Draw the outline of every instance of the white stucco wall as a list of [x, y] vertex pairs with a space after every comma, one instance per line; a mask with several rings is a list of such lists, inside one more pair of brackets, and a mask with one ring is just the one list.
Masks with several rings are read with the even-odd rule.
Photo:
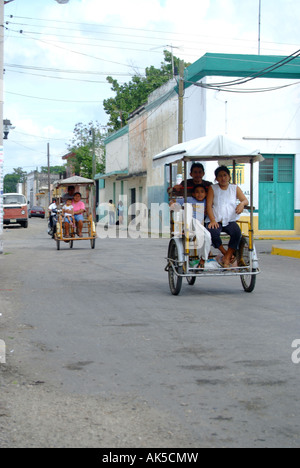
[[106, 174], [111, 173], [117, 171], [123, 171], [128, 169], [128, 133], [117, 138], [112, 140], [106, 146]]
[[[300, 144], [298, 128], [300, 128], [300, 85], [298, 81], [283, 79], [267, 79], [261, 78], [240, 86], [236, 86], [236, 90], [256, 89], [282, 87], [274, 91], [259, 93], [234, 93], [205, 89], [194, 86], [189, 87], [185, 93], [184, 124], [184, 140], [188, 140], [206, 135], [227, 134], [246, 139], [244, 144], [258, 150], [264, 154], [288, 154], [295, 155], [295, 210], [300, 210], [300, 190], [298, 182], [300, 175]], [[259, 209], [259, 167], [255, 164], [254, 175], [254, 206]], [[201, 81], [208, 84], [234, 80], [238, 78], [224, 78], [215, 76], [205, 78]], [[214, 181], [214, 171], [217, 165], [216, 163], [205, 164], [207, 180]], [[245, 171], [245, 184], [240, 186], [248, 196], [250, 189], [250, 171], [248, 166]]]

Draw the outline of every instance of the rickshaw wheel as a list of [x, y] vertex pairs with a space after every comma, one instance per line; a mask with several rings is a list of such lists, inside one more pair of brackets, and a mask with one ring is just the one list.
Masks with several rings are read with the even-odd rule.
[[70, 249], [74, 248], [73, 247], [73, 241], [71, 240], [69, 244]]
[[[172, 266], [170, 264], [168, 272], [170, 290], [173, 295], [179, 295], [180, 292], [182, 287], [182, 277], [177, 275], [174, 271]], [[169, 249], [169, 258], [175, 262], [172, 263], [177, 263], [179, 259], [177, 246], [175, 242], [173, 241], [172, 240]], [[183, 274], [183, 267], [181, 266], [176, 266], [175, 264], [175, 268], [178, 274]]]
[[60, 241], [58, 240], [56, 240], [57, 250], [60, 250]]
[[188, 277], [186, 278], [189, 285], [192, 286], [194, 285], [196, 281], [196, 277], [194, 276], [190, 277]]
[[[254, 291], [256, 284], [256, 275], [245, 275], [241, 276], [241, 281], [245, 292], [250, 293]], [[256, 272], [255, 268], [251, 271]]]
[[96, 239], [95, 238], [90, 240], [91, 245], [91, 249], [95, 249], [95, 247]]

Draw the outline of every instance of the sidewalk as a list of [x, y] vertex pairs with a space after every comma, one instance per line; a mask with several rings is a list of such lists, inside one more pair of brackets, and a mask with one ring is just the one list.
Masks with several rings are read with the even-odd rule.
[[258, 234], [254, 236], [255, 240], [274, 241], [272, 248], [271, 254], [274, 255], [290, 257], [295, 258], [300, 258], [300, 235], [265, 235]]

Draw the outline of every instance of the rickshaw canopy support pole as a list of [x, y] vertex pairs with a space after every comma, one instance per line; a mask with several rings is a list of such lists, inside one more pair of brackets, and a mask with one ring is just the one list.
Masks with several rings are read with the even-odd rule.
[[251, 172], [250, 193], [250, 204], [251, 208], [250, 215], [250, 224], [249, 243], [249, 250], [253, 252], [254, 240], [254, 163], [252, 158], [250, 162]]
[[[184, 221], [185, 237], [184, 235], [185, 242], [185, 246], [184, 244], [185, 250], [185, 254], [188, 255], [189, 253], [189, 234], [188, 229], [189, 231], [187, 219], [188, 221], [188, 211], [186, 208], [184, 211], [185, 223]], [[188, 191], [187, 186], [188, 182], [187, 181], [188, 177], [187, 170], [187, 162], [188, 161], [184, 160], [184, 200], [185, 206], [187, 203]]]
[[236, 184], [236, 162], [237, 161], [233, 160], [233, 184]]
[[[170, 211], [170, 237], [173, 237], [174, 233], [174, 212], [172, 211]], [[169, 165], [169, 170], [170, 188], [174, 187], [173, 186], [173, 171], [172, 169], [173, 167], [171, 162]], [[169, 192], [169, 202], [171, 201], [172, 195], [171, 197], [171, 192]]]

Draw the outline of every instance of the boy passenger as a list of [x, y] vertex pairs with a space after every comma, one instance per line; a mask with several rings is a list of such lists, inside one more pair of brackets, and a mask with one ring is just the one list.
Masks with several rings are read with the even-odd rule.
[[[190, 173], [191, 179], [187, 179], [187, 186], [188, 196], [192, 196], [192, 192], [195, 186], [196, 186], [201, 184], [208, 188], [208, 187], [212, 185], [212, 183], [203, 179], [205, 175], [205, 172], [203, 164], [199, 163], [193, 163], [191, 167], [191, 169]], [[177, 185], [174, 186], [173, 189], [168, 189], [171, 191], [177, 192], [178, 195], [184, 195], [184, 181], [182, 181], [181, 184]]]

